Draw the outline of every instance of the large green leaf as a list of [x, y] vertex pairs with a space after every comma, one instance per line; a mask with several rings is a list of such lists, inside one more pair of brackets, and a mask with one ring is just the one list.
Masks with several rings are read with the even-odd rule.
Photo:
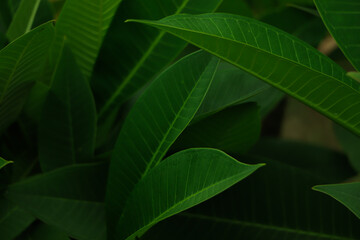
[[360, 37], [359, 39], [360, 31], [360, 4], [358, 0], [314, 0], [318, 10], [323, 20], [329, 31], [335, 39], [343, 52], [348, 59], [359, 72], [360, 70]]
[[360, 182], [356, 182], [352, 183], [340, 184], [327, 185], [323, 185], [315, 186], [313, 189], [324, 193], [332, 197], [344, 205], [351, 211], [360, 219]]
[[4, 159], [0, 157], [0, 169], [9, 164], [13, 162], [11, 161], [7, 161]]
[[191, 13], [195, 14], [200, 13], [213, 12], [223, 0], [145, 0], [124, 0], [109, 31], [97, 65], [97, 76], [93, 80], [93, 85], [96, 92], [96, 98], [99, 103], [99, 110], [100, 118], [106, 117], [111, 111], [116, 110], [130, 97], [152, 79], [177, 56], [186, 45], [186, 42], [162, 31], [159, 31], [142, 25], [134, 26], [124, 23], [127, 18], [158, 19], [174, 14], [185, 13]]
[[15, 14], [6, 34], [9, 40], [12, 41], [24, 34], [30, 31], [37, 11], [41, 0], [22, 0]]
[[12, 240], [23, 232], [29, 225], [35, 221], [35, 217], [30, 214], [26, 211], [17, 206], [6, 199], [0, 197], [0, 239], [5, 240]]
[[360, 137], [337, 125], [336, 126], [335, 124], [334, 129], [336, 136], [345, 152], [349, 158], [349, 160], [355, 170], [360, 173], [360, 148], [359, 150], [360, 142]]
[[230, 64], [225, 62], [220, 62], [218, 69], [204, 100], [195, 117], [195, 120], [205, 117], [231, 106], [237, 105], [246, 102], [256, 102], [260, 108], [260, 112], [263, 117], [272, 110], [272, 109], [283, 97], [283, 93], [253, 76]]
[[15, 120], [20, 112], [25, 101], [31, 89], [31, 87], [40, 75], [46, 59], [49, 48], [53, 39], [53, 34], [54, 30], [51, 22], [37, 28], [18, 39], [0, 51], [0, 133]]
[[125, 121], [113, 152], [111, 161], [107, 191], [107, 209], [109, 216], [109, 225], [114, 224], [119, 218], [128, 197], [133, 190], [136, 184], [148, 173], [150, 169], [157, 165], [162, 159], [171, 145], [189, 123], [199, 107], [214, 76], [217, 66], [219, 60], [205, 52], [199, 51], [184, 58], [173, 65], [159, 76], [139, 99], [133, 107]]
[[[293, 146], [292, 151], [288, 151], [279, 161], [275, 158], [256, 157], [250, 162], [265, 162], [266, 166], [223, 193], [192, 209], [185, 213], [181, 213], [171, 219], [167, 220], [150, 230], [142, 239], [172, 239], [176, 240], [185, 239], [207, 239], [211, 240], [226, 239], [240, 239], [253, 240], [257, 239], [312, 240], [355, 240], [360, 238], [360, 221], [343, 206], [311, 190], [311, 187], [315, 184], [325, 183], [334, 179], [344, 180], [352, 175], [350, 166], [345, 162], [345, 156], [332, 151], [302, 144], [291, 143]], [[317, 175], [305, 168], [295, 165], [299, 161], [310, 169], [312, 164], [319, 165], [325, 163]], [[289, 145], [278, 142], [272, 145], [272, 150], [280, 153]], [[250, 158], [236, 157], [242, 161], [246, 161]], [[261, 152], [261, 148], [257, 150], [253, 152]], [[331, 161], [326, 161], [329, 156]]]
[[106, 239], [106, 235], [104, 199], [106, 183], [107, 164], [100, 163], [90, 164], [74, 165], [62, 168], [43, 174], [35, 176], [9, 186], [6, 197], [44, 222], [65, 232], [70, 236], [77, 239], [102, 240]]
[[78, 64], [87, 81], [89, 79], [92, 73], [93, 67], [97, 57], [105, 35], [110, 25], [118, 6], [122, 0], [66, 0], [56, 24], [56, 36], [55, 40], [53, 57], [55, 60], [60, 53], [58, 50], [65, 36], [69, 43], [70, 47], [74, 54]]
[[177, 153], [166, 159], [147, 174], [136, 186], [130, 197], [123, 214], [118, 223], [116, 235], [116, 239], [133, 239], [144, 230], [169, 217], [196, 205], [218, 194], [248, 176], [262, 165], [249, 165], [241, 163], [220, 151], [212, 149], [190, 149], [185, 151]]
[[89, 84], [84, 78], [78, 67], [70, 49], [65, 45], [58, 63], [53, 78], [51, 88], [45, 102], [39, 126], [39, 159], [41, 166], [44, 171], [52, 170], [59, 167], [82, 162], [88, 162], [92, 160], [94, 151], [96, 131], [96, 113], [95, 104]]
[[360, 84], [354, 80], [347, 77], [345, 71], [335, 63], [312, 47], [293, 36], [273, 27], [253, 19], [229, 14], [216, 14], [192, 15], [177, 15], [168, 17], [158, 21], [134, 20], [135, 21], [151, 25], [167, 31], [200, 47], [256, 76], [313, 108], [357, 134], [360, 135]]
[[259, 108], [253, 103], [249, 103], [247, 104], [243, 104], [226, 109], [204, 119], [197, 121], [189, 126], [184, 131], [176, 141], [172, 147], [172, 151], [176, 151], [196, 147], [209, 147], [219, 149], [223, 151], [231, 153], [232, 152], [243, 153], [247, 151], [250, 147], [256, 143], [260, 135], [261, 125], [261, 118], [259, 114]]

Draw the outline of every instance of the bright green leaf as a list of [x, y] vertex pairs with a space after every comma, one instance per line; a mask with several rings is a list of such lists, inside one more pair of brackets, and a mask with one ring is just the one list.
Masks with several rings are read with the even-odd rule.
[[245, 70], [306, 104], [360, 136], [360, 84], [346, 76], [346, 72], [338, 65], [312, 47], [293, 36], [273, 27], [256, 20], [229, 14], [217, 14], [191, 15], [177, 15], [168, 17], [158, 21], [132, 20], [150, 25], [167, 31]]
[[152, 226], [158, 222], [198, 204], [216, 195], [250, 175], [262, 165], [249, 165], [241, 163], [220, 151], [212, 149], [190, 149], [173, 155], [166, 159], [147, 174], [136, 186], [130, 197], [123, 214], [118, 223], [117, 230], [116, 239], [132, 239], [137, 236], [139, 232]]
[[41, 0], [22, 0], [15, 14], [6, 34], [9, 40], [12, 41], [24, 34], [30, 31], [33, 24], [33, 22]]
[[170, 67], [157, 78], [135, 104], [126, 119], [118, 138], [111, 160], [107, 192], [107, 210], [109, 215], [109, 219], [108, 223], [111, 225], [118, 220], [128, 197], [133, 190], [136, 184], [155, 166], [160, 162], [171, 145], [190, 122], [202, 102], [216, 71], [219, 60], [205, 52], [199, 51], [182, 59]]
[[359, 72], [360, 70], [360, 37], [359, 39], [360, 31], [360, 4], [358, 0], [314, 0], [318, 10], [323, 20], [329, 31], [335, 39], [343, 52], [348, 59]]
[[59, 54], [61, 54], [58, 50], [62, 44], [64, 37], [66, 37], [70, 47], [73, 52], [78, 65], [88, 81], [92, 73], [94, 64], [96, 60], [105, 35], [108, 29], [119, 4], [123, 0], [66, 0], [56, 24], [56, 34], [54, 48], [53, 59], [57, 59]]
[[35, 221], [35, 217], [30, 214], [26, 211], [17, 206], [6, 199], [0, 197], [0, 240], [12, 240], [23, 232], [29, 225]]
[[96, 131], [96, 113], [95, 104], [89, 84], [83, 77], [69, 48], [65, 45], [58, 63], [54, 74], [51, 88], [45, 102], [39, 126], [39, 160], [44, 171], [48, 171], [60, 167], [72, 164], [92, 161], [94, 150]]
[[107, 164], [100, 163], [90, 164], [74, 165], [62, 168], [43, 174], [35, 176], [9, 186], [6, 197], [44, 222], [65, 232], [70, 236], [77, 239], [100, 240], [106, 239], [106, 235], [104, 199], [106, 183]]
[[107, 118], [111, 111], [117, 110], [121, 105], [153, 78], [177, 56], [186, 45], [186, 42], [164, 32], [141, 25], [134, 26], [124, 23], [127, 18], [158, 19], [174, 14], [185, 13], [191, 13], [196, 14], [200, 13], [213, 12], [223, 0], [145, 0], [124, 0], [114, 20], [115, 23], [110, 29], [101, 52], [97, 66], [97, 75], [93, 80], [93, 87], [96, 91], [97, 102], [99, 100], [99, 118]]
[[0, 132], [10, 125], [18, 116], [34, 83], [41, 74], [47, 55], [50, 46], [53, 39], [53, 35], [54, 31], [52, 23], [48, 23], [33, 30], [15, 41], [0, 51]]
[[351, 211], [359, 218], [360, 218], [360, 182], [356, 182], [352, 183], [338, 184], [326, 185], [322, 185], [316, 186], [312, 189], [322, 192], [332, 197], [344, 205]]
[[187, 127], [177, 140], [172, 147], [172, 151], [182, 150], [187, 148], [202, 147], [207, 147], [216, 148], [229, 153], [233, 152], [242, 153], [246, 152], [251, 146], [255, 144], [259, 137], [261, 128], [261, 118], [259, 114], [259, 108], [253, 103], [249, 103], [247, 104], [243, 104], [226, 109], [196, 122]]

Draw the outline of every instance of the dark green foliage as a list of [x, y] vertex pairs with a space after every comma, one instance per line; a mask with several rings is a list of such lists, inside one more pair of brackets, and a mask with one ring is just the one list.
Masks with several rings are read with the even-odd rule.
[[[308, 0], [60, 0], [1, 0], [0, 5], [0, 240], [56, 240], [215, 239], [258, 239], [351, 240], [360, 239], [359, 161], [360, 107], [359, 64], [360, 3], [355, 0]], [[281, 129], [285, 94], [299, 100], [338, 124], [334, 130], [346, 154], [309, 144], [282, 140], [274, 128]], [[337, 51], [336, 57], [323, 55], [315, 48], [328, 44], [329, 34], [333, 36], [344, 55]]]

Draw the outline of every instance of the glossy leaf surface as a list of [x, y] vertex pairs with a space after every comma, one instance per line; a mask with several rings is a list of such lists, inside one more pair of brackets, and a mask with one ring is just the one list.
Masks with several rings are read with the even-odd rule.
[[84, 162], [92, 161], [94, 150], [96, 131], [96, 113], [95, 104], [89, 84], [85, 79], [77, 66], [76, 62], [70, 49], [65, 45], [55, 71], [52, 82], [52, 86], [45, 101], [39, 126], [39, 160], [44, 171], [52, 170], [64, 166]]
[[95, 240], [106, 239], [105, 213], [104, 202], [106, 179], [107, 165], [103, 163], [91, 164], [75, 165], [58, 169], [47, 173], [35, 176], [9, 186], [6, 197], [44, 222], [65, 232], [71, 237], [82, 240], [83, 239]]
[[229, 14], [216, 14], [192, 15], [177, 15], [168, 17], [158, 21], [134, 20], [143, 23], [165, 30], [245, 70], [306, 104], [357, 134], [360, 135], [360, 84], [354, 80], [346, 76], [346, 72], [338, 65], [312, 47], [293, 36], [273, 27], [253, 19]]
[[111, 224], [119, 219], [127, 199], [137, 183], [148, 173], [150, 169], [157, 165], [162, 159], [171, 145], [185, 128], [189, 123], [199, 107], [205, 95], [214, 76], [218, 62], [218, 59], [203, 51], [199, 51], [184, 58], [173, 65], [161, 74], [138, 100], [128, 115], [125, 121], [112, 154], [107, 191], [107, 208], [109, 215], [109, 223]]
[[348, 59], [359, 72], [360, 70], [360, 37], [359, 39], [360, 31], [360, 2], [357, 0], [314, 0], [318, 10], [324, 22], [332, 36], [334, 37], [342, 51]]
[[0, 132], [2, 131], [14, 121], [19, 114], [34, 83], [40, 75], [46, 59], [49, 48], [53, 38], [53, 28], [52, 23], [48, 23], [37, 28], [13, 42], [0, 51]]
[[118, 224], [117, 233], [118, 239], [133, 239], [139, 232], [150, 227], [158, 222], [198, 204], [216, 195], [248, 176], [262, 165], [249, 165], [241, 163], [220, 151], [212, 149], [192, 149], [177, 153], [166, 159], [148, 173], [137, 185], [131, 195]]
[[315, 185], [314, 190], [322, 192], [332, 197], [344, 205], [351, 211], [359, 218], [360, 218], [360, 182], [355, 182], [353, 183], [340, 184], [326, 185], [322, 185], [316, 186]]
[[73, 52], [78, 65], [88, 81], [92, 73], [93, 67], [101, 47], [105, 35], [110, 25], [118, 6], [122, 0], [66, 0], [56, 24], [56, 36], [53, 59], [57, 59], [57, 55], [61, 53], [57, 50], [65, 37], [66, 37]]
[[6, 35], [10, 41], [12, 41], [24, 34], [30, 31], [37, 11], [41, 0], [22, 0], [16, 12], [10, 25]]
[[[93, 79], [93, 86], [96, 92], [96, 98], [99, 102], [99, 118], [108, 117], [107, 114], [111, 114], [111, 111], [117, 110], [119, 106], [147, 83], [153, 79], [160, 71], [173, 61], [186, 45], [186, 42], [164, 32], [142, 25], [134, 26], [124, 23], [127, 18], [159, 19], [173, 14], [186, 13], [192, 13], [196, 14], [200, 13], [213, 12], [223, 0], [175, 0], [171, 1], [167, 0], [124, 0], [121, 5], [107, 36], [97, 66], [97, 71], [98, 75]], [[116, 48], [112, 47], [116, 44]]]

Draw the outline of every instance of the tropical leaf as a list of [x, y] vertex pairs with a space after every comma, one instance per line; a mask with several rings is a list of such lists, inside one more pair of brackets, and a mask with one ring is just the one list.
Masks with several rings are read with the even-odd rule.
[[355, 170], [360, 173], [360, 148], [359, 150], [360, 142], [360, 137], [337, 125], [334, 125], [334, 131], [336, 135], [337, 138], [348, 157], [350, 162]]
[[40, 75], [46, 59], [49, 48], [53, 39], [53, 35], [54, 31], [52, 23], [48, 23], [33, 30], [15, 41], [0, 51], [0, 133], [16, 119], [22, 108], [30, 91], [32, 86]]
[[356, 134], [360, 135], [360, 84], [346, 76], [346, 72], [338, 65], [312, 47], [293, 36], [273, 27], [256, 20], [229, 14], [217, 14], [191, 15], [181, 15], [171, 16], [158, 21], [136, 20], [130, 20], [147, 24], [167, 31], [239, 67], [265, 81], [313, 108]]
[[[325, 183], [334, 179], [340, 179], [344, 180], [352, 175], [351, 168], [346, 162], [344, 156], [332, 151], [302, 144], [290, 143], [294, 147], [284, 155], [280, 161], [271, 157], [247, 157], [237, 157], [240, 161], [265, 162], [267, 166], [253, 174], [228, 190], [200, 205], [161, 223], [148, 231], [142, 239], [146, 240], [159, 239], [207, 239], [211, 240], [226, 239], [240, 239], [253, 240], [257, 239], [312, 240], [354, 240], [360, 238], [360, 221], [342, 206], [311, 190], [311, 187], [315, 184]], [[322, 165], [322, 173], [318, 174], [308, 171], [312, 164], [320, 165], [326, 162], [328, 155], [330, 159], [327, 165]], [[283, 145], [284, 141], [276, 141], [272, 146], [275, 151], [281, 153], [289, 144]], [[296, 160], [302, 160], [301, 164], [309, 169], [298, 166]], [[254, 148], [254, 152], [266, 154], [259, 149]], [[314, 157], [313, 152], [317, 153]]]
[[312, 189], [322, 192], [332, 197], [344, 205], [351, 211], [359, 218], [360, 218], [360, 182], [356, 182], [352, 183], [338, 184], [326, 185], [322, 185], [316, 186]]
[[[115, 111], [136, 92], [142, 88], [145, 84], [151, 80], [165, 67], [170, 64], [186, 45], [186, 42], [164, 32], [153, 29], [146, 26], [131, 26], [123, 22], [128, 18], [159, 19], [173, 14], [186, 13], [200, 13], [213, 12], [223, 0], [146, 0], [124, 0], [115, 18], [114, 23], [110, 29], [101, 52], [97, 66], [97, 75], [93, 80], [93, 87], [96, 91], [96, 98], [99, 103], [99, 119], [107, 118], [111, 111]], [[112, 47], [116, 44], [116, 48]]]
[[198, 204], [216, 195], [250, 175], [262, 165], [249, 165], [241, 163], [220, 151], [212, 149], [191, 149], [175, 154], [165, 160], [149, 172], [136, 186], [130, 197], [123, 214], [118, 223], [117, 230], [116, 239], [132, 239], [145, 229], [147, 229], [158, 222]]
[[52, 170], [67, 165], [92, 161], [93, 157], [95, 143], [96, 129], [96, 113], [95, 104], [89, 84], [84, 78], [78, 67], [70, 49], [65, 45], [58, 63], [53, 77], [52, 86], [47, 97], [43, 108], [42, 115], [39, 126], [39, 159], [41, 166], [44, 171]]
[[324, 22], [332, 36], [334, 37], [342, 51], [348, 59], [359, 72], [360, 70], [360, 38], [358, 37], [360, 34], [360, 28], [359, 24], [360, 20], [360, 4], [358, 0], [314, 0], [318, 10]]
[[218, 69], [205, 98], [196, 115], [194, 121], [222, 110], [228, 107], [248, 102], [256, 102], [259, 106], [262, 117], [266, 116], [273, 108], [283, 98], [284, 94], [276, 89], [253, 76], [230, 64], [225, 62], [220, 62]]
[[105, 215], [104, 200], [107, 169], [108, 165], [103, 163], [97, 163], [95, 164], [90, 164], [74, 165], [58, 169], [50, 172], [35, 176], [9, 186], [6, 197], [44, 222], [65, 232], [70, 236], [77, 239], [101, 240], [106, 239]]
[[155, 166], [160, 162], [171, 145], [185, 128], [189, 123], [199, 107], [214, 76], [219, 61], [210, 54], [200, 51], [186, 57], [174, 64], [159, 76], [139, 99], [133, 107], [127, 117], [118, 138], [116, 145], [112, 154], [107, 190], [107, 198], [106, 200], [109, 217], [108, 221], [110, 229], [115, 226], [110, 226], [117, 222], [121, 215], [122, 211], [127, 199], [137, 183]]
[[30, 214], [26, 211], [17, 206], [6, 199], [0, 197], [0, 239], [5, 240], [12, 240], [23, 232], [29, 225], [35, 221], [35, 217]]
[[41, 0], [22, 0], [15, 14], [6, 34], [9, 40], [12, 41], [31, 30], [36, 13], [40, 4]]
[[184, 131], [172, 146], [171, 151], [177, 151], [197, 147], [209, 147], [219, 149], [223, 151], [231, 153], [231, 152], [244, 153], [256, 143], [260, 135], [261, 125], [261, 118], [259, 114], [259, 109], [255, 103], [248, 103], [228, 108], [201, 120], [195, 122], [185, 129]]
[[123, 0], [66, 0], [56, 24], [56, 34], [54, 46], [53, 58], [55, 62], [60, 53], [59, 50], [65, 36], [67, 39], [70, 47], [73, 52], [78, 65], [88, 81], [92, 73], [93, 67], [97, 57], [104, 38], [119, 4]]
[[7, 161], [4, 159], [0, 157], [0, 169], [11, 163], [14, 163], [11, 161]]

